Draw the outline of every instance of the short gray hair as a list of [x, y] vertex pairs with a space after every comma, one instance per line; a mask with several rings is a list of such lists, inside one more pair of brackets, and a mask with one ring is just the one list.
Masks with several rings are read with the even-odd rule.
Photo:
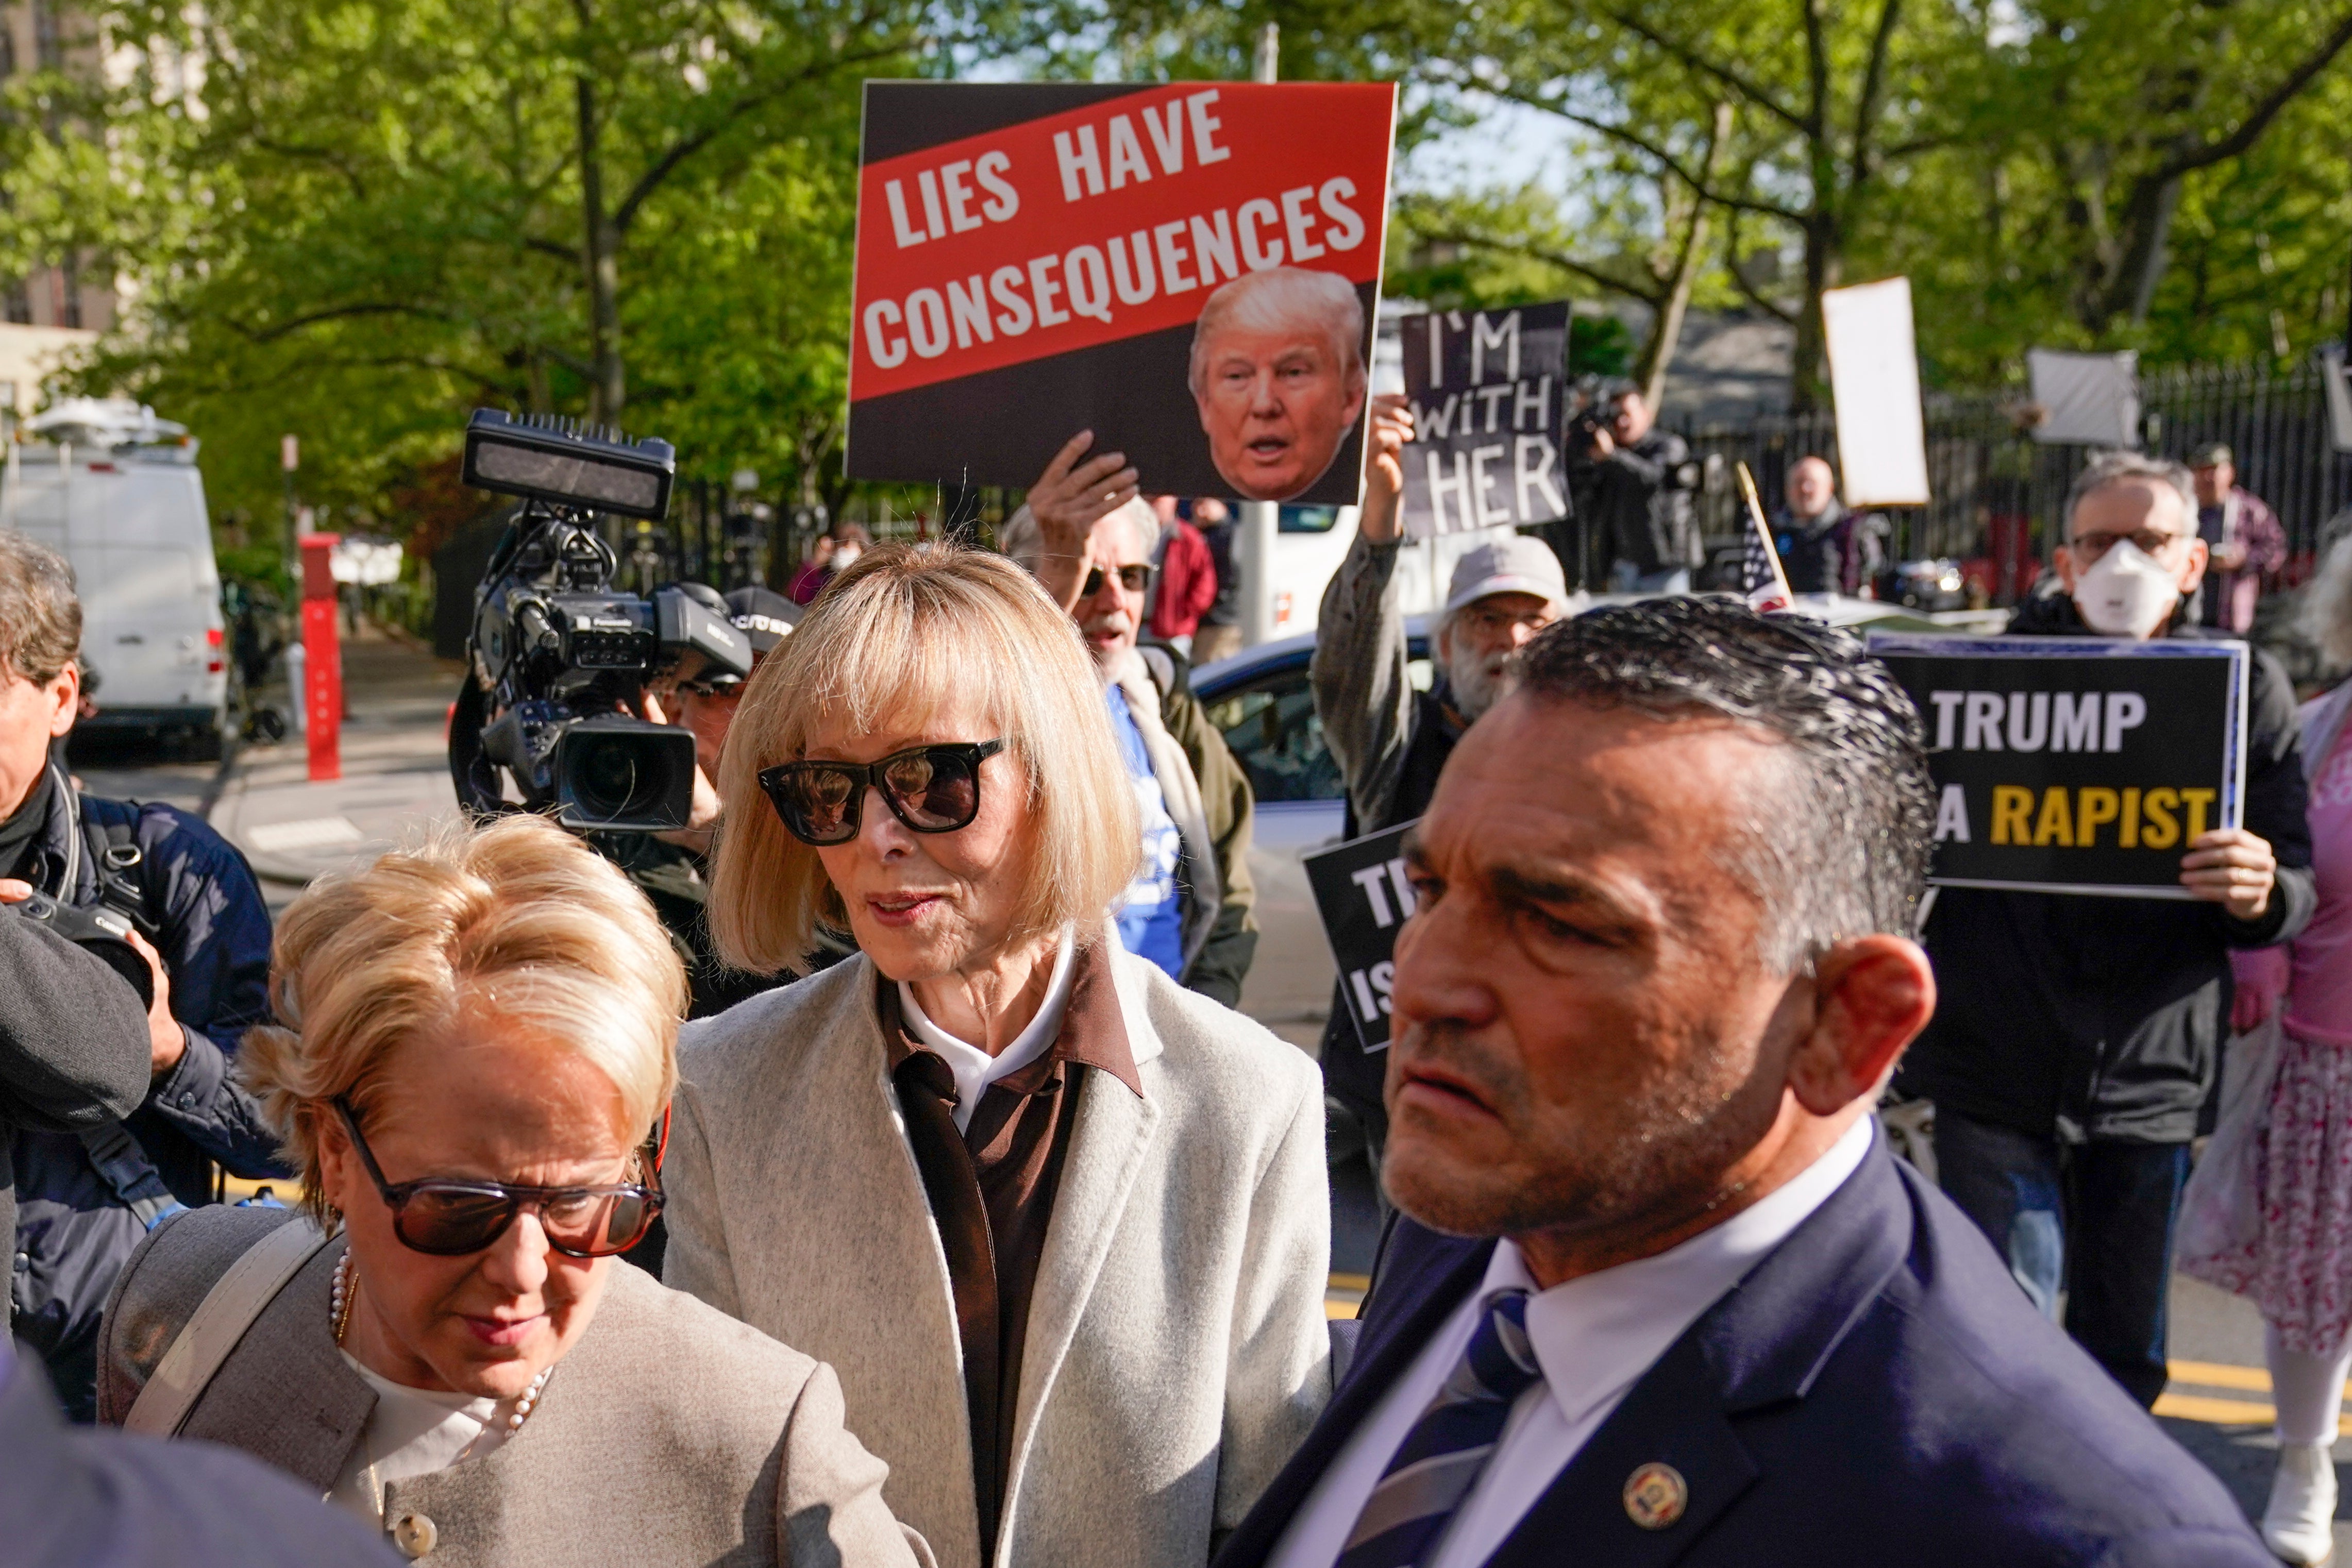
[[[1030, 508], [1024, 503], [1009, 517], [999, 533], [1000, 550], [1035, 576], [1044, 560], [1042, 528]], [[1141, 498], [1136, 497], [1107, 517], [1124, 517], [1133, 531], [1132, 538], [1148, 558], [1158, 543], [1160, 527], [1158, 517]]]
[[1785, 742], [1786, 770], [1754, 789], [1730, 853], [1730, 868], [1762, 906], [1759, 958], [1775, 973], [1796, 974], [1840, 941], [1874, 934], [1910, 935], [1928, 868], [1935, 809], [1918, 710], [1887, 669], [1850, 635], [1806, 619], [1761, 615], [1727, 596], [1681, 596], [1597, 609], [1545, 628], [1519, 654], [1520, 691], [1536, 698], [1631, 709], [1668, 721], [1709, 713], [1759, 727]]
[[79, 658], [83, 619], [71, 567], [62, 557], [18, 532], [0, 528], [0, 674], [13, 674], [36, 685], [47, 685]]
[[2191, 471], [2179, 461], [2121, 450], [2102, 452], [2092, 457], [2076, 477], [2066, 497], [2063, 518], [2069, 536], [2073, 519], [2081, 502], [2091, 494], [2114, 484], [2142, 479], [2171, 489], [2180, 503], [2184, 520], [2193, 525], [2198, 510]]
[[1287, 329], [1302, 318], [1321, 323], [1328, 335], [1334, 362], [1342, 368], [1346, 385], [1351, 392], [1361, 388], [1366, 380], [1362, 344], [1364, 324], [1363, 307], [1355, 287], [1336, 273], [1280, 267], [1246, 273], [1218, 288], [1209, 298], [1196, 322], [1188, 367], [1188, 386], [1197, 399], [1201, 393], [1209, 343], [1214, 334], [1230, 325], [1264, 332]]

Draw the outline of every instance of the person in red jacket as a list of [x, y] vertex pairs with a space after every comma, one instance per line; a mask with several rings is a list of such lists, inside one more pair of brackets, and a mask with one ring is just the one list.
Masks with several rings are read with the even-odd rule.
[[1173, 645], [1189, 656], [1193, 634], [1217, 595], [1217, 579], [1209, 547], [1201, 530], [1177, 514], [1174, 497], [1159, 497], [1151, 504], [1161, 523], [1157, 589], [1152, 605], [1150, 628], [1153, 637]]

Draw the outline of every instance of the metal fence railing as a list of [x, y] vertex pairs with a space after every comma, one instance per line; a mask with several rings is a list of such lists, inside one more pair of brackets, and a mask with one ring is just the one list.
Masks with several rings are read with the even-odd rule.
[[[1948, 556], [1962, 561], [1994, 602], [2008, 603], [2030, 589], [2057, 537], [2065, 493], [2093, 448], [2038, 443], [2028, 434], [2022, 390], [2006, 392], [1930, 393], [1924, 402], [1931, 503], [1924, 507], [1886, 508], [1896, 560]], [[2181, 460], [2205, 442], [2224, 441], [2233, 448], [2240, 484], [2272, 505], [2289, 536], [2289, 560], [2279, 586], [2292, 586], [2306, 578], [2326, 525], [2352, 504], [2352, 456], [2332, 449], [2321, 367], [2305, 364], [2282, 372], [2264, 366], [2188, 366], [2151, 370], [2140, 377], [2143, 447]], [[1837, 460], [1834, 418], [1825, 413], [1764, 417], [1740, 426], [1685, 427], [1682, 432], [1697, 457], [1718, 456], [1696, 503], [1703, 530], [1711, 541], [1737, 540], [1742, 514], [1730, 463], [1747, 462], [1769, 507], [1778, 502], [1790, 467], [1808, 454]]]

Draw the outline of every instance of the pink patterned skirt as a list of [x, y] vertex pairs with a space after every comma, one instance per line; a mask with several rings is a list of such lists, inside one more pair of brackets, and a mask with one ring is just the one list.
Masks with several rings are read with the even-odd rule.
[[2309, 1042], [2282, 1030], [2275, 1079], [2263, 1127], [2258, 1134], [2263, 1230], [2255, 1245], [2210, 1260], [2197, 1271], [2217, 1285], [2254, 1300], [2288, 1349], [2325, 1356], [2339, 1351], [2352, 1329], [2352, 1047]]

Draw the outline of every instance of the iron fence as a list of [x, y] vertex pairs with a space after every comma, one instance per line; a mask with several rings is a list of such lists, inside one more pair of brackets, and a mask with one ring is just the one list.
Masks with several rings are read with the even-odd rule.
[[[2035, 442], [2028, 433], [2026, 395], [2020, 392], [1929, 393], [1924, 403], [1930, 502], [1927, 507], [1887, 508], [1895, 559], [1953, 557], [1993, 602], [2008, 603], [2031, 588], [2056, 538], [2067, 490], [2095, 448]], [[2152, 370], [2140, 377], [2142, 444], [2147, 451], [2184, 460], [2206, 442], [2226, 442], [2233, 450], [2240, 485], [2271, 504], [2287, 532], [2290, 557], [2279, 587], [2303, 581], [2329, 521], [2352, 506], [2352, 456], [2332, 448], [2321, 367], [2308, 363], [2283, 371], [2261, 365], [2187, 366]], [[1741, 504], [1730, 465], [1746, 461], [1769, 507], [1782, 495], [1789, 469], [1808, 455], [1838, 460], [1832, 414], [1769, 416], [1740, 426], [1684, 427], [1695, 456], [1709, 459], [1706, 485], [1695, 499], [1702, 529], [1712, 543], [1736, 543], [1742, 522]]]

